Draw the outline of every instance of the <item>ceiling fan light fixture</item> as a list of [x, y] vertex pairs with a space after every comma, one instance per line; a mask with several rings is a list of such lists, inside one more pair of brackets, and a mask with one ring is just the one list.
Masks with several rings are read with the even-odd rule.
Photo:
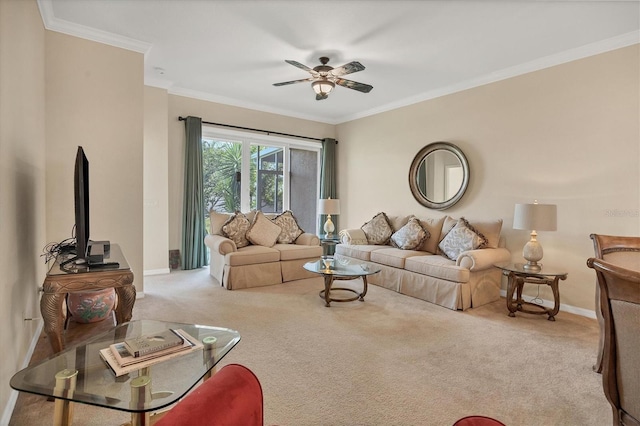
[[332, 91], [335, 86], [335, 84], [331, 81], [324, 79], [320, 80], [319, 80], [312, 82], [312, 87], [315, 93], [323, 96], [327, 95]]

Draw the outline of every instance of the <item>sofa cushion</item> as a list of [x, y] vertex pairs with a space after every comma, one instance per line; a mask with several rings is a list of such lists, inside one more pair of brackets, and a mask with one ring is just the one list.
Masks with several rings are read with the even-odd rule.
[[381, 212], [374, 216], [371, 220], [365, 223], [361, 228], [364, 232], [367, 238], [368, 244], [381, 245], [386, 245], [393, 233], [393, 229], [385, 213]]
[[269, 219], [260, 211], [258, 211], [252, 224], [246, 234], [246, 238], [253, 244], [269, 247], [271, 247], [276, 243], [282, 229], [275, 223]]
[[456, 266], [456, 262], [439, 255], [422, 255], [410, 257], [406, 259], [404, 269], [413, 272], [449, 281], [464, 283], [468, 282], [470, 278], [470, 271], [466, 268]]
[[257, 245], [249, 245], [235, 252], [225, 255], [225, 264], [231, 266], [238, 266], [256, 264], [274, 262], [278, 262], [280, 259], [280, 251], [273, 248]]
[[440, 237], [444, 221], [446, 217], [441, 217], [436, 219], [432, 218], [420, 219], [420, 223], [425, 230], [429, 232], [430, 236], [426, 239], [418, 249], [418, 250], [425, 251], [435, 254], [437, 252], [438, 248], [437, 248], [440, 241]]
[[283, 244], [287, 244], [292, 243], [304, 232], [299, 226], [292, 212], [288, 210], [273, 218], [273, 222], [278, 225], [282, 229], [278, 237], [277, 242]]
[[370, 261], [383, 265], [404, 269], [406, 259], [414, 256], [423, 256], [424, 252], [412, 250], [405, 250], [392, 247], [381, 248], [370, 253]]
[[232, 217], [232, 214], [226, 213], [220, 213], [213, 210], [209, 211], [210, 221], [210, 235], [223, 235], [222, 230], [223, 225]]
[[222, 227], [222, 234], [233, 241], [238, 249], [249, 245], [250, 243], [246, 237], [246, 233], [252, 224], [242, 212], [235, 212], [225, 223]]
[[487, 242], [486, 238], [468, 223], [464, 218], [460, 218], [455, 226], [447, 234], [438, 246], [447, 257], [452, 260], [456, 260], [457, 258], [462, 252], [478, 248], [486, 244]]
[[323, 255], [323, 250], [321, 246], [312, 246], [292, 244], [277, 244], [272, 247], [280, 252], [280, 260], [284, 261], [287, 260], [303, 259], [312, 258], [318, 258]]
[[389, 246], [371, 245], [357, 245], [337, 244], [335, 248], [335, 253], [338, 254], [361, 260], [368, 261], [370, 260], [370, 255], [372, 251], [379, 250], [385, 248], [389, 248]]
[[430, 236], [429, 232], [423, 228], [419, 220], [415, 217], [411, 217], [406, 224], [396, 231], [391, 237], [391, 244], [395, 247], [405, 250], [414, 250], [421, 246], [426, 239]]
[[469, 220], [470, 225], [480, 233], [487, 239], [487, 243], [481, 247], [495, 248], [499, 247], [500, 236], [501, 230], [503, 223], [503, 219], [499, 219], [492, 221], [475, 221]]
[[387, 218], [394, 232], [396, 232], [400, 229], [405, 225], [406, 225], [410, 218], [414, 216], [410, 215], [404, 216], [388, 216], [387, 214]]

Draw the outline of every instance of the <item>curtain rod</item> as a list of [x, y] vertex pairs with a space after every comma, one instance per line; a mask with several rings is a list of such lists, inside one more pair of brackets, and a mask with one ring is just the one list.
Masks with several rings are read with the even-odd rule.
[[[297, 135], [278, 132], [259, 129], [245, 127], [213, 122], [203, 121], [202, 120], [202, 124], [205, 124], [218, 126], [236, 129], [252, 131], [259, 132], [276, 135], [292, 137], [318, 141], [322, 142], [324, 139]], [[178, 119], [180, 121], [185, 121], [186, 117], [179, 116]], [[336, 140], [336, 145], [338, 142]]]

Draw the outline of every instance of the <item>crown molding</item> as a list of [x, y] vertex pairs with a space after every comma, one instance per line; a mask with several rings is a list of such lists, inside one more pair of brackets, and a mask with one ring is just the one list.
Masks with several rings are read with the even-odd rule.
[[178, 87], [171, 87], [168, 91], [169, 94], [181, 96], [211, 102], [248, 109], [285, 116], [334, 125], [339, 124], [339, 122], [326, 119], [321, 117], [303, 114], [296, 114], [289, 110], [280, 109], [260, 104], [252, 103], [232, 98], [214, 95], [209, 93]]
[[346, 117], [340, 122], [347, 122], [422, 102], [477, 87], [562, 64], [640, 43], [640, 31], [634, 31], [625, 34], [600, 41], [537, 59], [532, 61], [507, 68], [472, 79], [410, 97], [400, 101], [384, 105], [380, 107], [364, 111]]
[[54, 17], [53, 6], [52, 0], [37, 0], [37, 2], [45, 28], [49, 30], [85, 39], [140, 53], [145, 54], [151, 49], [152, 44], [100, 30], [88, 27]]

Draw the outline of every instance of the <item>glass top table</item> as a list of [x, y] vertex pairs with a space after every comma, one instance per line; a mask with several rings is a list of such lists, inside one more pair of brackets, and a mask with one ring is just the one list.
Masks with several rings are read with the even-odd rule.
[[[325, 287], [319, 294], [325, 301], [325, 306], [329, 307], [331, 302], [347, 302], [357, 300], [364, 301], [368, 286], [367, 280], [367, 276], [375, 274], [380, 272], [380, 268], [365, 262], [339, 257], [324, 256], [317, 261], [305, 263], [303, 266], [306, 270], [323, 276]], [[362, 278], [363, 284], [363, 291], [359, 292], [351, 288], [332, 287], [334, 280], [352, 280], [358, 278]], [[347, 298], [331, 298], [331, 292], [336, 290], [347, 291], [357, 294], [355, 297]]]
[[[555, 316], [559, 313], [560, 305], [559, 280], [566, 280], [568, 273], [565, 271], [547, 267], [543, 265], [534, 269], [528, 268], [522, 263], [510, 263], [506, 262], [493, 265], [502, 271], [502, 274], [508, 278], [506, 299], [507, 307], [510, 317], [515, 317], [515, 313], [519, 311], [530, 314], [543, 315], [548, 315], [548, 320], [555, 321]], [[553, 308], [548, 308], [532, 301], [525, 301], [522, 296], [524, 284], [546, 285], [551, 288], [554, 299], [554, 304]], [[526, 306], [534, 308], [528, 310]], [[514, 292], [516, 296], [514, 300]]]
[[[134, 413], [149, 413], [166, 407], [176, 402], [202, 379], [208, 377], [215, 366], [241, 339], [239, 332], [229, 329], [209, 326], [148, 320], [140, 320], [124, 323], [77, 346], [63, 351], [18, 372], [10, 379], [10, 386], [16, 390], [56, 398], [56, 402], [76, 402]], [[204, 344], [201, 349], [186, 353], [132, 373], [117, 377], [99, 354], [100, 350], [130, 338], [159, 332], [168, 329], [181, 329]], [[151, 393], [151, 381], [154, 389], [163, 389], [163, 392]], [[142, 424], [136, 416], [132, 416], [133, 424]], [[141, 397], [140, 384], [146, 385], [143, 389]], [[74, 380], [60, 380], [65, 378], [74, 377]], [[150, 395], [143, 396], [146, 390]]]

